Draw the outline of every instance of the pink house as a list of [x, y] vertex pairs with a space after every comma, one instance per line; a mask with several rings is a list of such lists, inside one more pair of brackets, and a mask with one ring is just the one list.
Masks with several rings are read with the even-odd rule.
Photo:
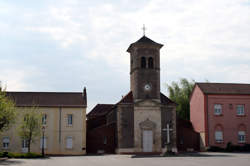
[[193, 125], [195, 131], [200, 133], [200, 143], [201, 151], [211, 146], [217, 146], [225, 148], [228, 142], [230, 142], [235, 145], [239, 145], [250, 144], [250, 84], [242, 84], [220, 83], [196, 83], [190, 98], [190, 119]]

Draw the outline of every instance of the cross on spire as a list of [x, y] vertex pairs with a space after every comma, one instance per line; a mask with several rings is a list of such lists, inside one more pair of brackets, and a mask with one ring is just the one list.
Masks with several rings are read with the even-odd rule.
[[143, 25], [143, 29], [142, 27], [143, 32], [143, 36], [145, 36], [145, 34], [146, 28], [144, 23]]

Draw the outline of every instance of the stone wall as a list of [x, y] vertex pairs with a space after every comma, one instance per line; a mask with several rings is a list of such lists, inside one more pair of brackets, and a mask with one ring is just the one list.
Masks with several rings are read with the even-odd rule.
[[134, 139], [133, 141], [134, 135], [134, 129], [133, 131], [134, 125], [134, 111], [133, 104], [119, 104], [117, 107], [117, 122], [118, 140], [118, 148], [133, 148], [134, 146]]
[[[173, 149], [171, 148], [176, 148], [176, 141], [177, 137], [176, 130], [176, 106], [174, 105], [163, 105], [161, 108], [161, 121], [162, 129], [166, 129], [167, 128], [167, 124], [169, 124], [170, 129], [172, 129], [172, 131], [170, 131], [170, 145], [169, 143], [168, 148]], [[162, 130], [162, 148], [166, 148], [167, 144], [167, 132]]]
[[[131, 54], [130, 56], [131, 60], [131, 67], [130, 76], [131, 90], [133, 91], [134, 99], [159, 99], [160, 97], [160, 53], [158, 49], [154, 48], [148, 48], [145, 47], [141, 48], [135, 48]], [[148, 60], [150, 57], [153, 58], [154, 67], [152, 68], [148, 68]], [[142, 56], [146, 58], [146, 68], [141, 68], [141, 60]], [[147, 84], [150, 84], [151, 88], [152, 88], [151, 91], [145, 92], [144, 86]]]
[[136, 104], [134, 110], [134, 134], [135, 132], [134, 141], [134, 151], [137, 152], [143, 152], [143, 142], [142, 133], [143, 131], [141, 127], [140, 128], [140, 124], [148, 120], [154, 123], [155, 125], [155, 127], [153, 129], [153, 152], [161, 152], [161, 113], [160, 104], [158, 103], [152, 102], [152, 100], [146, 100], [142, 102]]

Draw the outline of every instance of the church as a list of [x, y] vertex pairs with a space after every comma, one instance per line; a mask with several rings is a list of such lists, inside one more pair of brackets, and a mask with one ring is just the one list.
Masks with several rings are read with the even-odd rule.
[[131, 44], [130, 45], [127, 50], [130, 56], [130, 91], [119, 101], [115, 104], [97, 104], [87, 115], [87, 153], [106, 153], [129, 154], [141, 153], [144, 154], [159, 154], [168, 151], [177, 152], [176, 110], [177, 104], [172, 101], [162, 93], [160, 91], [160, 50], [163, 46], [162, 44], [158, 43], [143, 35], [139, 40]]

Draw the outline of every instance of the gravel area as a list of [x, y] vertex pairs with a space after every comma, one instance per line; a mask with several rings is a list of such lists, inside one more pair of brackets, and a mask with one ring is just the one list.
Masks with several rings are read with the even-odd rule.
[[182, 155], [175, 157], [145, 156], [121, 155], [112, 155], [90, 156], [73, 156], [55, 157], [51, 157], [44, 159], [12, 159], [0, 160], [0, 165], [11, 165], [16, 166], [14, 165], [25, 166], [111, 166], [109, 165], [116, 166], [114, 165], [123, 166], [161, 166], [165, 165], [174, 166], [250, 166], [250, 153], [198, 153], [196, 154], [188, 154]]

